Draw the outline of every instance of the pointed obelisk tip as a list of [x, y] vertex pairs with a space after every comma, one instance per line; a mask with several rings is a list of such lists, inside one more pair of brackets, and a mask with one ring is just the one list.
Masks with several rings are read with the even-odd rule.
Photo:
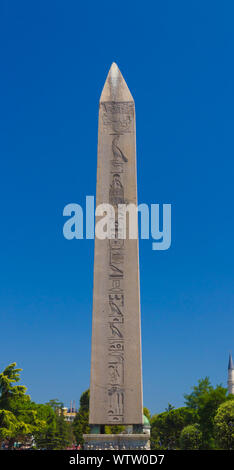
[[113, 62], [110, 68], [109, 72], [111, 76], [114, 76], [118, 74], [119, 72], [120, 74], [120, 71], [116, 63], [114, 62]]
[[100, 102], [114, 102], [112, 101], [121, 102], [134, 101], [132, 96], [124, 79], [116, 63], [113, 62], [109, 70], [105, 84], [100, 98]]
[[117, 68], [118, 70], [118, 65], [116, 64], [117, 63], [113, 61], [111, 65], [110, 70], [113, 68]]

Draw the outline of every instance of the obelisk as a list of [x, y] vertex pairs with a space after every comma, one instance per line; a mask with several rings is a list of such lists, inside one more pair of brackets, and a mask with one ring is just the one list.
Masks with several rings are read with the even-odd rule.
[[142, 386], [141, 343], [139, 270], [138, 239], [119, 238], [118, 231], [118, 204], [137, 204], [136, 145], [135, 114], [135, 107], [133, 98], [117, 65], [113, 63], [110, 69], [100, 99], [99, 112], [97, 182], [96, 191], [96, 206], [107, 203], [114, 207], [116, 218], [116, 229], [115, 238], [108, 239], [95, 238], [92, 336], [90, 397], [90, 414], [89, 421], [92, 433], [101, 433], [104, 425], [133, 425], [133, 432], [142, 432], [143, 418]]

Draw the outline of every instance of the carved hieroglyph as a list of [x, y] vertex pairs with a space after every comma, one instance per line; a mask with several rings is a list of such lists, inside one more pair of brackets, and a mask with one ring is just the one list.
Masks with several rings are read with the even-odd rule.
[[109, 203], [115, 208], [115, 238], [102, 240], [95, 239], [92, 343], [91, 366], [90, 403], [90, 424], [142, 424], [143, 417], [142, 400], [141, 334], [140, 327], [139, 269], [138, 254], [138, 239], [118, 239], [118, 204], [137, 203], [135, 125], [135, 110], [134, 101], [128, 88], [116, 64], [112, 63], [100, 100], [99, 117], [97, 180], [96, 197], [96, 204]]

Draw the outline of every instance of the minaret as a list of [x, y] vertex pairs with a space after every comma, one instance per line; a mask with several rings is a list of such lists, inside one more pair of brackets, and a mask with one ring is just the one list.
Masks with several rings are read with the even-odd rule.
[[231, 353], [229, 355], [228, 373], [228, 390], [229, 394], [234, 394], [234, 366]]

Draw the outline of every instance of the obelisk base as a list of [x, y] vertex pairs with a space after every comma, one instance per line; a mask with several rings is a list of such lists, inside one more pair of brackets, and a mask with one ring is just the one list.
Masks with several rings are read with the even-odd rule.
[[131, 450], [150, 450], [150, 434], [83, 434], [84, 442], [84, 450]]

